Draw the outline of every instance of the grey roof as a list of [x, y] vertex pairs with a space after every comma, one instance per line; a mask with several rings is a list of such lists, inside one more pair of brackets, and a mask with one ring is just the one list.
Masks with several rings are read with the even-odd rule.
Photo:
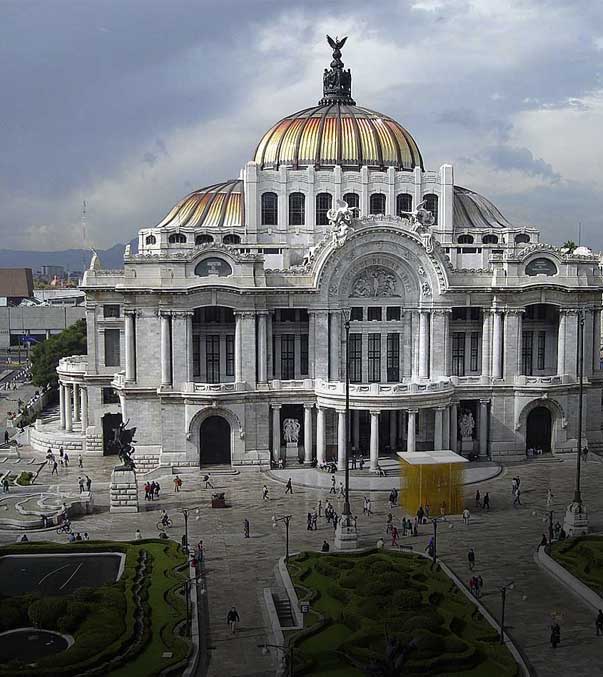
[[490, 229], [493, 228], [512, 228], [513, 226], [502, 214], [496, 206], [489, 200], [483, 196], [471, 190], [458, 186], [454, 186], [454, 196], [453, 219], [455, 229], [470, 228]]

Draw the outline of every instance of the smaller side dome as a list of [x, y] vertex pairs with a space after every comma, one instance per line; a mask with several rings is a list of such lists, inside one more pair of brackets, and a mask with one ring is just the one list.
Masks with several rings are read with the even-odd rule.
[[232, 227], [244, 225], [244, 194], [243, 181], [239, 179], [232, 179], [225, 182], [198, 189], [188, 195], [175, 205], [166, 216], [156, 227], [186, 227], [191, 228], [214, 227]]
[[513, 226], [502, 214], [498, 208], [489, 200], [480, 194], [465, 188], [458, 186], [454, 186], [454, 196], [453, 219], [455, 229], [474, 228], [492, 229], [495, 228], [512, 228]]

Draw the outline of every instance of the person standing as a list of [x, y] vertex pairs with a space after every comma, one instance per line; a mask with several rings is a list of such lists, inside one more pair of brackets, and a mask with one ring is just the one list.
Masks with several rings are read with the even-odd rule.
[[246, 517], [244, 520], [244, 538], [249, 538], [250, 530], [250, 523], [248, 519]]
[[367, 497], [366, 504], [367, 515], [369, 518], [372, 514], [372, 502], [370, 497]]
[[269, 499], [269, 494], [268, 489], [266, 485], [264, 485], [262, 491], [262, 500], [264, 501], [268, 501]]
[[84, 481], [82, 477], [80, 476], [78, 479], [79, 490], [80, 494], [83, 493], [84, 489]]
[[236, 630], [236, 624], [241, 621], [239, 615], [235, 606], [234, 606], [227, 612], [227, 622], [230, 628], [232, 634], [235, 634]]
[[329, 493], [330, 494], [336, 494], [336, 481], [334, 476], [331, 476], [331, 487]]
[[469, 525], [468, 524], [470, 517], [470, 513], [468, 509], [469, 508], [465, 508], [462, 513], [463, 519], [465, 525]]
[[551, 489], [550, 486], [547, 490], [547, 494], [546, 501], [547, 509], [551, 510], [551, 507], [553, 499], [553, 494]]
[[83, 468], [83, 461], [81, 453], [78, 458], [78, 466], [79, 468]]
[[560, 642], [561, 636], [561, 631], [559, 623], [555, 622], [551, 627], [550, 641], [553, 649], [556, 649]]
[[467, 555], [468, 559], [469, 568], [472, 572], [473, 571], [475, 564], [475, 553], [473, 548], [470, 548]]
[[89, 493], [91, 490], [91, 486], [92, 482], [91, 478], [87, 475], [85, 475], [86, 481], [86, 489]]
[[68, 467], [69, 465], [69, 457], [67, 452], [65, 452], [64, 457], [65, 467]]
[[317, 507], [317, 511], [318, 517], [322, 517], [323, 511], [322, 501], [319, 499]]
[[5, 443], [6, 444], [10, 443], [9, 442], [10, 437], [8, 431], [6, 430], [4, 435]]
[[513, 502], [513, 506], [518, 505], [522, 505], [520, 499], [520, 490], [519, 485], [517, 485], [515, 490]]
[[483, 499], [483, 508], [489, 511], [490, 507], [490, 503], [489, 494], [487, 491]]
[[477, 489], [475, 497], [475, 507], [478, 508], [480, 507], [481, 501], [481, 497], [479, 489]]
[[9, 493], [9, 483], [7, 477], [5, 476], [2, 481], [3, 492], [5, 493]]
[[599, 609], [598, 614], [595, 621], [596, 633], [597, 636], [600, 636], [603, 632], [603, 610]]
[[292, 480], [289, 476], [287, 483], [286, 484], [285, 495], [289, 494], [293, 494], [292, 487]]
[[173, 483], [174, 481], [174, 490], [175, 492], [179, 492], [180, 491], [181, 481], [178, 475], [174, 478]]
[[392, 526], [391, 531], [391, 546], [394, 547], [399, 545], [398, 538], [399, 534], [397, 528], [394, 526]]

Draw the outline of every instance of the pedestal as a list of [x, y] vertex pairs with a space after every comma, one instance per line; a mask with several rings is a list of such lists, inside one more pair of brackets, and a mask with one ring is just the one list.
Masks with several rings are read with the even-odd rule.
[[351, 521], [349, 526], [345, 524], [346, 520], [344, 516], [338, 522], [335, 533], [334, 547], [338, 550], [355, 550], [358, 546], [358, 531]]
[[122, 467], [115, 467], [112, 472], [110, 490], [110, 512], [135, 513], [139, 511], [138, 498], [138, 490], [136, 474], [134, 469]]
[[474, 448], [473, 439], [472, 437], [462, 437], [461, 444], [461, 452], [464, 453], [469, 453], [473, 452]]
[[563, 526], [565, 532], [567, 537], [571, 537], [585, 535], [588, 533], [588, 515], [583, 504], [572, 502], [568, 507], [566, 511]]
[[299, 448], [298, 443], [294, 442], [287, 442], [286, 445], [286, 457], [287, 461], [292, 461], [299, 462]]

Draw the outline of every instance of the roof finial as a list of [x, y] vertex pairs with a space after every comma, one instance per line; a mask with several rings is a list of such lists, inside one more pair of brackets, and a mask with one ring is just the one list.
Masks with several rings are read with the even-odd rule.
[[327, 40], [333, 51], [333, 59], [330, 65], [330, 69], [325, 69], [323, 77], [323, 97], [319, 103], [321, 105], [336, 102], [355, 105], [355, 101], [351, 98], [351, 74], [350, 69], [344, 70], [344, 65], [341, 59], [341, 49], [345, 44], [347, 37], [340, 39], [337, 35], [334, 40], [327, 35]]

